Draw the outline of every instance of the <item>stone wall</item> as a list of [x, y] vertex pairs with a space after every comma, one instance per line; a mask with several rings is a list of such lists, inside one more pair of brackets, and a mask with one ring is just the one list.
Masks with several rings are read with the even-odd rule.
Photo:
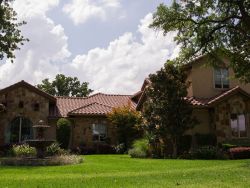
[[77, 147], [81, 145], [85, 145], [85, 146], [89, 147], [93, 146], [94, 142], [93, 141], [93, 134], [92, 125], [95, 124], [103, 124], [107, 125], [107, 136], [110, 143], [112, 145], [116, 144], [117, 140], [116, 139], [116, 130], [114, 126], [108, 121], [106, 117], [101, 117], [94, 116], [90, 117], [77, 117], [69, 119], [73, 122], [72, 147], [73, 148]]
[[[10, 124], [13, 119], [21, 115], [22, 117], [27, 118], [31, 121], [33, 125], [38, 123], [40, 119], [41, 120], [42, 120], [46, 123], [48, 123], [49, 110], [49, 100], [46, 98], [40, 95], [25, 88], [21, 87], [18, 87], [6, 93], [0, 95], [0, 103], [5, 104], [6, 106], [6, 111], [0, 113], [0, 146], [8, 141], [8, 138], [6, 138], [6, 131], [10, 129]], [[39, 110], [37, 111], [34, 110], [34, 104], [37, 104], [35, 103], [39, 104]], [[47, 131], [50, 138], [55, 138], [55, 137], [54, 133], [50, 133], [50, 131]], [[23, 107], [20, 107], [20, 102], [22, 101], [23, 103]], [[53, 128], [50, 129], [53, 130]]]
[[218, 142], [222, 142], [227, 140], [231, 140], [233, 139], [232, 135], [230, 122], [231, 116], [231, 114], [245, 114], [246, 116], [246, 128], [248, 133], [248, 137], [250, 136], [249, 132], [250, 128], [249, 119], [249, 114], [250, 110], [249, 107], [250, 102], [242, 96], [240, 95], [236, 95], [227, 100], [222, 103], [217, 105], [215, 108], [215, 118], [216, 130], [217, 140]]

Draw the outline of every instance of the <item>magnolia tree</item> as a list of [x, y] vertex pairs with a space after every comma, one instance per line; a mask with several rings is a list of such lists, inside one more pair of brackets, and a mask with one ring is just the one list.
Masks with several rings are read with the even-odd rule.
[[143, 106], [143, 115], [146, 132], [150, 135], [150, 142], [152, 145], [153, 141], [160, 140], [162, 144], [165, 149], [167, 148], [168, 144], [172, 144], [173, 151], [172, 156], [175, 157], [177, 156], [178, 148], [178, 142], [179, 138], [183, 135], [185, 131], [191, 128], [195, 125], [195, 120], [192, 116], [192, 107], [188, 101], [184, 99], [187, 95], [187, 90], [186, 75], [183, 70], [175, 66], [174, 66], [172, 62], [167, 62], [163, 68], [162, 68], [154, 74], [149, 75], [150, 83], [146, 90], [146, 94], [147, 98]]

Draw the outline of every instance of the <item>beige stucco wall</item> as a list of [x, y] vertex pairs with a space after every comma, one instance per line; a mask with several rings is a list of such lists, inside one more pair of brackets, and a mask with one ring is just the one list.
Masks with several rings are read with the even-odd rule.
[[[46, 124], [48, 123], [49, 109], [49, 101], [48, 99], [33, 92], [25, 88], [20, 87], [9, 91], [8, 93], [2, 94], [0, 96], [0, 103], [4, 103], [5, 102], [7, 103], [7, 107], [5, 112], [1, 112], [0, 115], [0, 144], [4, 144], [7, 140], [5, 132], [9, 129], [10, 125], [10, 123], [12, 120], [20, 115], [23, 117], [27, 118], [31, 121], [33, 125], [38, 124], [39, 120], [43, 120]], [[49, 138], [55, 138], [55, 133], [54, 131], [55, 127], [50, 127], [46, 132], [45, 136]], [[33, 107], [31, 106], [35, 103], [39, 103], [39, 111], [34, 111]], [[18, 107], [20, 101], [24, 101], [24, 107], [19, 109], [19, 105]]]
[[[194, 96], [200, 98], [209, 98], [214, 96], [222, 92], [223, 91], [222, 89], [218, 89], [214, 87], [214, 68], [211, 66], [205, 64], [205, 59], [201, 59], [196, 63], [193, 64], [192, 69], [189, 74], [188, 79], [192, 81], [191, 87], [189, 89], [189, 93], [188, 91], [189, 96]], [[234, 74], [232, 69], [229, 69], [229, 76], [230, 78], [229, 83], [230, 88], [232, 88], [238, 85], [243, 89], [249, 93], [250, 93], [250, 84], [247, 84], [241, 83], [236, 79], [234, 78]], [[225, 59], [225, 64], [229, 64], [226, 61]]]
[[71, 118], [71, 120], [73, 123], [73, 128], [72, 147], [71, 145], [72, 148], [77, 147], [84, 144], [85, 146], [89, 147], [93, 146], [94, 142], [93, 141], [92, 126], [93, 124], [97, 124], [99, 123], [107, 125], [107, 137], [109, 138], [110, 142], [111, 146], [112, 145], [116, 144], [116, 130], [114, 126], [108, 121], [106, 117], [103, 117], [94, 116], [90, 117], [77, 117]]

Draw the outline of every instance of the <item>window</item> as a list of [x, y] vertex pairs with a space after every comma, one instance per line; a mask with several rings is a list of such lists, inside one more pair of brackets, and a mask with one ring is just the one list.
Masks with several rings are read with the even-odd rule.
[[214, 69], [214, 82], [215, 88], [229, 88], [229, 72], [227, 68], [217, 68], [219, 69]]
[[231, 117], [231, 124], [232, 136], [235, 137], [245, 137], [247, 136], [246, 129], [246, 124], [245, 115], [243, 114], [232, 114]]
[[35, 103], [33, 107], [34, 111], [39, 111], [40, 110], [40, 106], [39, 103]]
[[24, 106], [24, 102], [22, 101], [20, 101], [18, 105], [19, 108], [23, 108]]
[[106, 125], [100, 124], [94, 124], [92, 125], [93, 135], [93, 141], [105, 141], [107, 134]]

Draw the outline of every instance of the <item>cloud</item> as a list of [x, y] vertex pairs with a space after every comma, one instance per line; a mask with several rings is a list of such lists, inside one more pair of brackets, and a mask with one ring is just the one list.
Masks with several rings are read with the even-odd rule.
[[71, 18], [75, 25], [78, 25], [87, 21], [92, 18], [98, 18], [102, 20], [105, 20], [107, 16], [111, 9], [116, 9], [120, 7], [120, 0], [71, 0], [71, 2], [67, 4], [65, 4], [63, 8], [63, 12], [65, 13]]
[[[88, 51], [87, 53], [74, 56], [72, 61], [69, 60], [70, 52], [68, 49], [68, 38], [65, 34], [63, 26], [56, 24], [47, 16], [46, 12], [58, 6], [58, 1], [47, 0], [47, 5], [44, 0], [43, 3], [39, 4], [40, 1], [34, 2], [34, 0], [16, 0], [13, 5], [21, 19], [27, 20], [28, 24], [22, 27], [22, 34], [31, 40], [23, 46], [20, 51], [16, 51], [16, 59], [14, 64], [7, 62], [0, 64], [0, 87], [5, 87], [18, 81], [25, 80], [33, 84], [40, 83], [43, 78], [54, 78], [57, 73], [62, 73], [68, 76], [76, 76], [82, 81], [88, 81], [90, 84], [90, 88], [100, 92], [110, 93], [131, 94], [139, 90], [144, 79], [149, 74], [154, 72], [162, 67], [167, 59], [171, 59], [177, 55], [179, 49], [173, 41], [174, 33], [170, 33], [164, 37], [162, 32], [157, 32], [147, 27], [152, 21], [152, 14], [148, 14], [141, 20], [136, 33], [127, 32], [109, 43], [107, 47], [103, 48], [95, 48]], [[28, 8], [31, 2], [37, 4], [35, 9]], [[109, 1], [111, 3], [106, 6], [118, 6]]]
[[70, 55], [67, 44], [67, 37], [64, 33], [64, 28], [60, 25], [56, 25], [51, 19], [46, 16], [46, 12], [51, 9], [58, 5], [58, 0], [42, 0], [44, 1], [36, 0], [17, 0], [13, 2], [13, 7], [16, 11], [18, 15], [18, 19], [27, 21], [27, 24], [21, 27], [21, 29], [24, 36], [31, 40], [21, 47], [21, 50], [16, 52], [16, 58], [13, 64], [8, 61], [0, 64], [0, 85], [3, 87], [18, 81], [22, 80], [26, 80], [33, 84], [38, 82], [45, 78], [45, 77], [49, 77], [59, 71], [58, 62], [64, 62]]
[[78, 55], [74, 58], [73, 62], [64, 67], [64, 72], [70, 75], [74, 75], [81, 79], [89, 82], [92, 89], [103, 92], [110, 93], [125, 93], [130, 94], [139, 90], [144, 78], [148, 76], [148, 74], [153, 73], [157, 70], [162, 67], [167, 59], [171, 59], [175, 57], [179, 51], [178, 48], [173, 40], [175, 33], [170, 33], [165, 36], [164, 37], [162, 32], [157, 33], [148, 27], [152, 20], [152, 14], [147, 14], [144, 19], [142, 19], [140, 24], [138, 27], [138, 37], [129, 32], [124, 34], [117, 39], [111, 42], [107, 48], [96, 48], [91, 50], [86, 54]]

